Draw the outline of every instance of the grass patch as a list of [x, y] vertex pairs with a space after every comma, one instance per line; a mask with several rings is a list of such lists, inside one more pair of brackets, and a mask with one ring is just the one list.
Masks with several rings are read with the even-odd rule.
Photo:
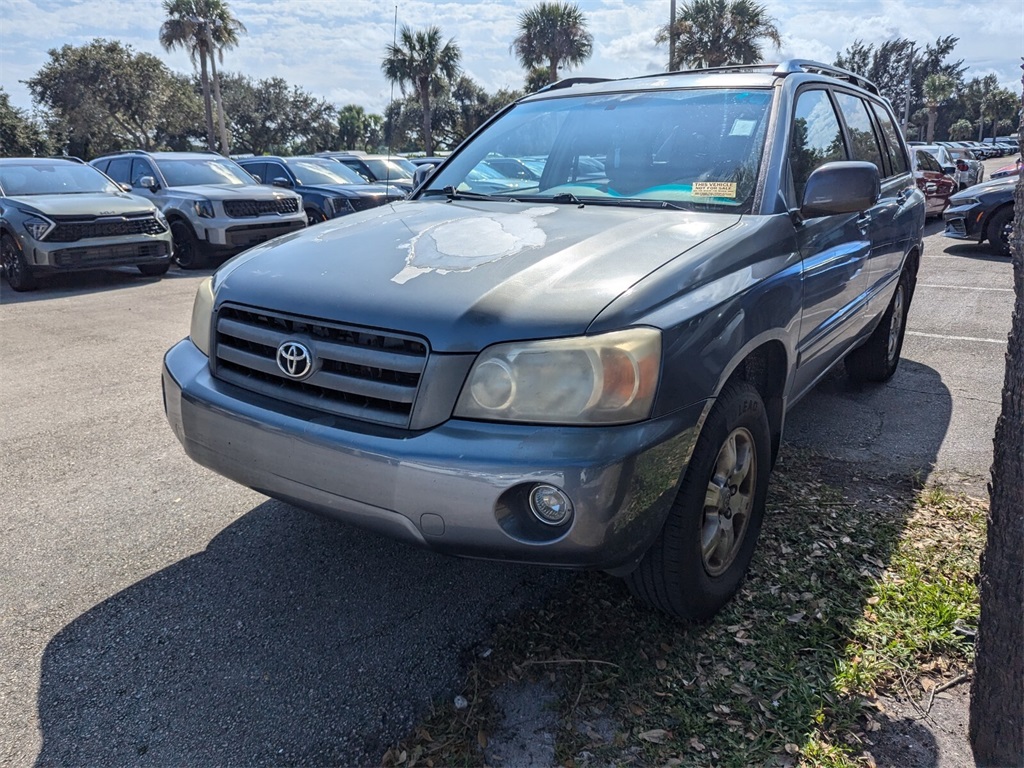
[[558, 693], [556, 760], [562, 765], [761, 766], [855, 766], [870, 763], [864, 742], [877, 727], [873, 697], [882, 691], [925, 697], [942, 682], [967, 670], [979, 607], [975, 582], [983, 539], [986, 504], [938, 489], [887, 488], [845, 473], [845, 466], [817, 457], [789, 455], [775, 470], [762, 537], [748, 579], [735, 598], [711, 624], [685, 627], [634, 600], [620, 581], [597, 573], [582, 573], [544, 607], [525, 612], [496, 629], [487, 658], [473, 658], [462, 693], [464, 709], [442, 701], [418, 729], [384, 755], [384, 765], [484, 765], [483, 749], [498, 720], [491, 694], [503, 684], [539, 680]]

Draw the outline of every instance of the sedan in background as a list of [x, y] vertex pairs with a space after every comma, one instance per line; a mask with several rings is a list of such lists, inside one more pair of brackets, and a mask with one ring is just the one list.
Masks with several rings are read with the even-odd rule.
[[1010, 236], [1014, 212], [1013, 192], [1017, 182], [1016, 177], [989, 181], [953, 195], [950, 199], [950, 207], [943, 213], [946, 226], [944, 236], [981, 242], [988, 240], [996, 252], [1004, 256], [1010, 256]]
[[1000, 168], [991, 174], [991, 179], [996, 179], [1019, 176], [1022, 165], [1021, 157], [1018, 157], [1014, 164], [1008, 165]]
[[984, 164], [970, 149], [954, 146], [946, 148], [950, 155], [955, 161], [957, 169], [961, 175], [961, 180], [966, 182], [966, 186], [971, 186], [980, 183], [984, 180]]
[[926, 217], [941, 215], [949, 205], [950, 197], [958, 190], [954, 178], [945, 173], [938, 161], [930, 154], [918, 148], [911, 147], [912, 151], [915, 181], [919, 189], [924, 193], [926, 200]]

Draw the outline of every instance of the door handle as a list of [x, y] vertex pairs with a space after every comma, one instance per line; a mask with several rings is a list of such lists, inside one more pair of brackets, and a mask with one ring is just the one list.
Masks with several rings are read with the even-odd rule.
[[862, 235], [867, 235], [872, 218], [870, 214], [865, 212], [859, 215], [856, 220], [857, 225]]

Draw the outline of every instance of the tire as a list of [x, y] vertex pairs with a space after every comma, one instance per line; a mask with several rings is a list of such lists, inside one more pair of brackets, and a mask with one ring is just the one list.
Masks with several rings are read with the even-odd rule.
[[152, 277], [157, 276], [162, 276], [168, 272], [170, 265], [170, 259], [166, 262], [161, 264], [143, 264], [137, 265], [139, 272], [144, 276]]
[[327, 221], [327, 217], [321, 212], [313, 208], [306, 208], [305, 212], [307, 216], [307, 226], [312, 226]]
[[19, 292], [33, 290], [38, 287], [38, 281], [28, 265], [21, 250], [13, 238], [7, 234], [3, 234], [0, 238], [0, 265], [10, 287], [14, 290]]
[[738, 590], [751, 560], [763, 518], [771, 461], [770, 430], [763, 402], [756, 389], [746, 382], [737, 381], [726, 385], [709, 414], [664, 527], [635, 570], [625, 578], [632, 593], [651, 606], [686, 622], [710, 620]]
[[171, 231], [173, 240], [174, 252], [173, 258], [176, 264], [182, 269], [188, 270], [201, 268], [207, 265], [207, 257], [202, 244], [196, 236], [190, 224], [181, 220], [176, 220], [171, 223]]
[[1012, 220], [1014, 212], [1013, 206], [1009, 205], [997, 210], [991, 218], [986, 228], [986, 237], [996, 252], [1003, 256], [1010, 257], [1010, 244], [1008, 227]]
[[845, 360], [845, 366], [849, 378], [856, 382], [883, 382], [889, 380], [894, 374], [899, 364], [912, 292], [909, 272], [905, 269], [901, 274], [890, 303], [874, 331], [864, 344], [848, 353]]

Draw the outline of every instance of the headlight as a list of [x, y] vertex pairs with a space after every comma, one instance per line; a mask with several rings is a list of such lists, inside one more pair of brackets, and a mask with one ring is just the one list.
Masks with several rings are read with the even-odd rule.
[[210, 354], [211, 340], [211, 327], [215, 296], [212, 287], [212, 277], [207, 277], [199, 284], [192, 311], [190, 329], [190, 339], [208, 358]]
[[957, 207], [964, 206], [976, 206], [981, 202], [976, 198], [956, 198], [955, 196], [950, 198], [951, 204]]
[[196, 200], [193, 205], [195, 213], [200, 217], [207, 218], [213, 218], [215, 215], [212, 202], [208, 200]]
[[484, 350], [477, 358], [467, 378], [455, 409], [455, 415], [463, 418], [561, 424], [618, 424], [639, 421], [649, 416], [658, 384], [661, 352], [661, 333], [654, 328], [633, 328], [591, 337], [499, 344]]
[[24, 227], [29, 234], [36, 240], [42, 240], [55, 225], [48, 220], [38, 217], [29, 217], [24, 222]]
[[168, 221], [160, 209], [155, 209], [154, 214], [156, 220], [165, 230], [169, 228], [169, 223]]
[[328, 210], [328, 216], [333, 217], [347, 214], [353, 212], [354, 208], [350, 203], [347, 198], [339, 197], [333, 197], [329, 198], [325, 198], [325, 204]]

